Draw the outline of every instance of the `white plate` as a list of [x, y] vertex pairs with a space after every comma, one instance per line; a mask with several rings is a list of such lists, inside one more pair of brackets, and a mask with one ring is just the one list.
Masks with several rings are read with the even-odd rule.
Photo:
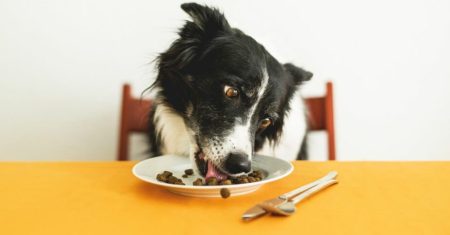
[[[293, 171], [293, 167], [290, 162], [277, 158], [259, 155], [253, 156], [252, 167], [255, 170], [260, 170], [265, 176], [263, 180], [256, 182], [244, 184], [209, 186], [193, 186], [192, 184], [194, 180], [201, 176], [196, 175], [190, 176], [187, 178], [182, 178], [184, 170], [193, 168], [189, 159], [189, 158], [180, 156], [170, 155], [165, 155], [144, 160], [136, 164], [132, 170], [133, 174], [138, 178], [146, 182], [164, 187], [171, 192], [182, 195], [196, 197], [220, 197], [220, 189], [224, 188], [228, 188], [232, 196], [247, 194], [256, 190], [263, 185], [270, 182], [278, 180], [288, 175]], [[157, 180], [156, 175], [164, 171], [171, 171], [173, 175], [183, 180], [186, 185], [177, 185], [165, 183]]]

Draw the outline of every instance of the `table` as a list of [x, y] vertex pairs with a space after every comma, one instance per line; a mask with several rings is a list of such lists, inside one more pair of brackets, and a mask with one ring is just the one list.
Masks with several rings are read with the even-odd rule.
[[[140, 181], [131, 174], [131, 168], [136, 162], [45, 162], [22, 163], [8, 162], [0, 163], [0, 234], [183, 234], [247, 234], [439, 234], [450, 234], [450, 162], [316, 162], [298, 161], [294, 163], [295, 170], [291, 175], [281, 180], [264, 186], [252, 194], [224, 199], [191, 198], [172, 194], [161, 188]], [[338, 170], [339, 183], [304, 201], [297, 206], [297, 213], [289, 217], [278, 217], [268, 216], [249, 222], [241, 221], [240, 216], [245, 210], [259, 201], [278, 195], [315, 179], [331, 170]]]

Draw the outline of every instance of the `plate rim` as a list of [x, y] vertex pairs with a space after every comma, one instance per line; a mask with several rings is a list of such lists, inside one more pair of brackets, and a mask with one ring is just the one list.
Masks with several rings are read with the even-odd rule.
[[225, 188], [229, 188], [231, 189], [236, 188], [247, 187], [258, 186], [278, 180], [285, 177], [289, 175], [293, 172], [294, 168], [292, 162], [279, 158], [263, 155], [257, 155], [269, 158], [273, 158], [284, 162], [289, 165], [289, 169], [282, 174], [272, 178], [255, 182], [242, 184], [224, 185], [210, 185], [212, 186], [204, 185], [200, 186], [188, 185], [183, 185], [169, 184], [164, 182], [160, 182], [155, 179], [154, 181], [147, 180], [146, 178], [139, 176], [136, 172], [137, 167], [144, 162], [150, 161], [156, 158], [163, 157], [183, 157], [183, 156], [171, 154], [164, 155], [160, 155], [155, 157], [142, 160], [135, 164], [132, 169], [132, 172], [135, 177], [143, 181], [148, 183], [165, 187], [183, 189], [207, 190], [211, 190]]

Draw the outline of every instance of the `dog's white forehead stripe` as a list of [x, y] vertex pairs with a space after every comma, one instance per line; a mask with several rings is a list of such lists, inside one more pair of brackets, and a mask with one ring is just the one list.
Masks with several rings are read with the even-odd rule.
[[258, 98], [256, 103], [253, 109], [255, 109], [257, 104], [258, 104], [266, 90], [268, 85], [269, 77], [267, 70], [268, 69], [264, 69], [263, 74], [263, 79], [261, 83], [261, 86], [258, 92]]
[[256, 101], [249, 110], [245, 119], [243, 119], [247, 121], [244, 123], [242, 123], [242, 119], [238, 118], [235, 123], [237, 124], [233, 129], [231, 133], [226, 138], [226, 142], [230, 142], [233, 143], [231, 149], [224, 149], [225, 153], [229, 152], [238, 151], [247, 153], [251, 159], [252, 150], [252, 146], [250, 137], [251, 137], [250, 129], [252, 118], [255, 113], [255, 111], [261, 100], [268, 86], [269, 77], [266, 69], [263, 70], [263, 76], [260, 87], [258, 88]]
[[261, 83], [261, 85], [258, 90], [257, 95], [257, 99], [256, 101], [250, 109], [248, 114], [247, 117], [247, 124], [249, 125], [257, 107], [259, 105], [260, 101], [264, 94], [267, 88], [269, 79], [268, 72], [267, 74], [267, 69], [264, 69], [263, 73], [263, 77]]

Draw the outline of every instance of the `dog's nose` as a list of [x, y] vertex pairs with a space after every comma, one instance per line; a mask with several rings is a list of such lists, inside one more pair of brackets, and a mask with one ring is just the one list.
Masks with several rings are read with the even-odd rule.
[[227, 171], [232, 174], [243, 173], [247, 173], [251, 171], [251, 163], [249, 159], [247, 154], [243, 153], [230, 153], [225, 161], [224, 165]]

